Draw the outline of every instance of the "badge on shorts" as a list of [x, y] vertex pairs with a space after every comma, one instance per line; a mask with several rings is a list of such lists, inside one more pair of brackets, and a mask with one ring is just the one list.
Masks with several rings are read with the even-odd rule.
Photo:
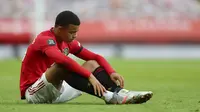
[[69, 50], [70, 49], [66, 48], [64, 50], [63, 48], [63, 53], [67, 56], [69, 54]]
[[54, 40], [52, 39], [50, 39], [47, 41], [48, 45], [53, 46], [56, 44]]

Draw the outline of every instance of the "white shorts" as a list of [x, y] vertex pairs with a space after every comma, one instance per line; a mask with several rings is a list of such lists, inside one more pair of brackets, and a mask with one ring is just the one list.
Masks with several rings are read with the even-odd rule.
[[35, 82], [35, 83], [26, 90], [25, 96], [28, 103], [59, 103], [63, 103], [73, 99], [81, 95], [82, 93], [82, 92], [73, 88], [64, 81], [63, 80], [62, 86], [60, 90], [60, 91], [54, 87], [51, 83], [48, 82], [46, 78], [45, 73]]

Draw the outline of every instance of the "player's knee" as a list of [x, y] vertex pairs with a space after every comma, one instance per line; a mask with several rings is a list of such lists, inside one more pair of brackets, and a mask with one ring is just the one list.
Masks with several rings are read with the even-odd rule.
[[50, 69], [52, 69], [57, 72], [62, 72], [66, 71], [65, 67], [63, 65], [55, 63], [55, 64], [50, 67]]
[[48, 69], [46, 70], [46, 74], [47, 78], [54, 81], [58, 80], [58, 81], [62, 79], [65, 73], [66, 75], [67, 71], [64, 67], [63, 65], [59, 64], [55, 64], [53, 65]]
[[91, 72], [93, 72], [98, 66], [99, 68], [99, 64], [94, 60], [88, 60], [90, 61], [86, 61], [82, 66]]

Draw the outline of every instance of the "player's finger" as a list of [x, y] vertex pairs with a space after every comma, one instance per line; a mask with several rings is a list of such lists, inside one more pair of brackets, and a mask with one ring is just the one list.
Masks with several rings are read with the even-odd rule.
[[123, 83], [122, 79], [123, 78], [119, 77], [120, 87], [122, 87]]
[[104, 96], [102, 95], [106, 92], [104, 87], [105, 86], [101, 85], [101, 95]]
[[123, 89], [124, 86], [124, 79], [125, 78], [121, 77], [122, 83], [121, 85]]
[[118, 84], [117, 80], [113, 79], [112, 81], [117, 85], [118, 85]]
[[104, 87], [100, 86], [100, 95], [103, 96], [104, 91], [103, 93], [103, 88]]
[[100, 96], [101, 96], [101, 92], [100, 85], [97, 86], [98, 94]]
[[96, 85], [93, 86], [95, 95], [97, 95]]
[[103, 86], [102, 90], [103, 88], [103, 92], [106, 92], [107, 91], [103, 85], [102, 88]]

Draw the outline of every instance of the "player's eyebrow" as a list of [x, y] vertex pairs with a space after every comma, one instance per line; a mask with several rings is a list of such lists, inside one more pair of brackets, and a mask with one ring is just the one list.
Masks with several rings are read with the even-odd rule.
[[80, 30], [72, 30], [68, 32], [72, 33], [75, 33], [79, 31]]

